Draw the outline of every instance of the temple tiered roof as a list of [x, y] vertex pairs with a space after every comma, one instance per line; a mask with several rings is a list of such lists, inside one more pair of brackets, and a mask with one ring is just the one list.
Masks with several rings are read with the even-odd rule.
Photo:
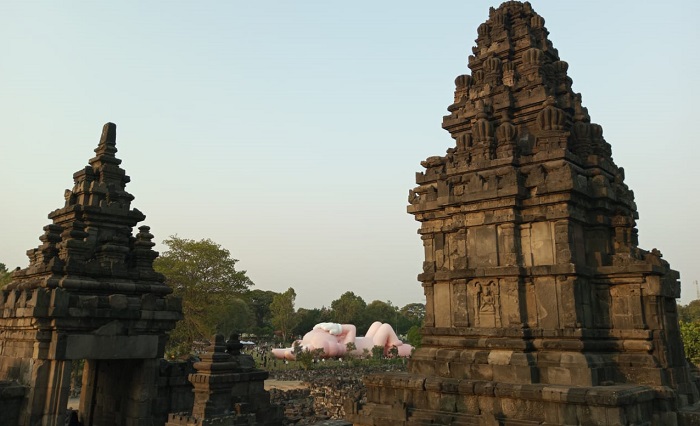
[[80, 291], [137, 293], [152, 292], [166, 295], [172, 291], [164, 284], [164, 277], [153, 270], [152, 264], [158, 253], [152, 249], [155, 244], [149, 226], [140, 226], [135, 236], [132, 228], [145, 219], [145, 215], [130, 205], [135, 197], [126, 191], [126, 184], [131, 180], [120, 166], [121, 160], [116, 157], [116, 125], [108, 122], [104, 127], [94, 157], [89, 160], [89, 165], [73, 174], [74, 187], [64, 193], [65, 205], [47, 215], [53, 223], [45, 226], [40, 246], [27, 252], [30, 262], [28, 268], [13, 273], [13, 281], [8, 285], [8, 289], [44, 287], [58, 287]]

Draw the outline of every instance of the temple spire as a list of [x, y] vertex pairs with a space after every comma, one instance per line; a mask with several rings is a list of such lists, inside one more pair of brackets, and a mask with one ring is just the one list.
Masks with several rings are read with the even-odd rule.
[[104, 283], [116, 279], [134, 282], [127, 286], [132, 292], [139, 293], [155, 292], [168, 295], [172, 290], [163, 283], [165, 277], [153, 270], [152, 264], [158, 253], [152, 250], [153, 245], [148, 227], [141, 226], [138, 234], [134, 236], [132, 228], [145, 219], [145, 215], [130, 205], [134, 197], [125, 190], [130, 178], [120, 166], [121, 160], [116, 157], [116, 124], [107, 122], [103, 127], [100, 139], [93, 158], [89, 159], [89, 165], [73, 174], [74, 186], [64, 193], [65, 205], [49, 214], [52, 223], [44, 228], [45, 233], [41, 237], [42, 245], [27, 252], [30, 262], [28, 267], [15, 273], [10, 288], [62, 287], [81, 286], [101, 293], [110, 287]]
[[117, 152], [116, 143], [116, 124], [109, 122], [104, 125], [98, 146], [94, 151], [97, 155], [88, 162], [94, 166], [99, 162], [119, 165], [122, 161], [114, 156]]

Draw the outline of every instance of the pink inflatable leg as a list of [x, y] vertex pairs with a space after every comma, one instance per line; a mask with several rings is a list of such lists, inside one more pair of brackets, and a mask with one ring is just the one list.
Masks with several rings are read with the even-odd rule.
[[374, 345], [384, 346], [386, 347], [395, 346], [399, 346], [403, 344], [398, 338], [395, 333], [393, 329], [390, 325], [385, 323], [380, 325], [372, 338]]
[[367, 332], [364, 337], [370, 339], [374, 338], [373, 337], [379, 329], [383, 325], [380, 321], [375, 321], [369, 328]]

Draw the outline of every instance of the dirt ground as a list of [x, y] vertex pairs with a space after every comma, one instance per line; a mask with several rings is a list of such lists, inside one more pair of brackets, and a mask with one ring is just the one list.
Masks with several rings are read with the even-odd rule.
[[301, 381], [288, 381], [269, 379], [271, 380], [265, 380], [265, 390], [269, 390], [274, 388], [279, 389], [284, 391], [296, 389], [301, 389], [309, 387], [303, 382]]
[[69, 409], [78, 410], [79, 406], [80, 399], [78, 398], [70, 398], [68, 402], [68, 407]]

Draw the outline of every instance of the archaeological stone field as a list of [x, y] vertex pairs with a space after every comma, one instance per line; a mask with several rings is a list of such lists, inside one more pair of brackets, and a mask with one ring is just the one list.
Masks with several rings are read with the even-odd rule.
[[[661, 250], [638, 248], [637, 207], [600, 125], [593, 122], [546, 30], [544, 20], [528, 2], [509, 1], [490, 11], [488, 20], [478, 27], [476, 45], [468, 59], [469, 73], [456, 77], [454, 99], [442, 124], [455, 141], [445, 154], [426, 158], [408, 197], [408, 212], [417, 219], [425, 256], [419, 278], [427, 303], [422, 344], [412, 355], [407, 370], [366, 376], [367, 401], [343, 400], [346, 420], [357, 426], [490, 425], [700, 425], [699, 375], [685, 358], [678, 325], [676, 301], [680, 294], [679, 274], [663, 259]], [[64, 193], [64, 205], [51, 212], [37, 248], [28, 250], [29, 266], [13, 273], [11, 282], [0, 293], [0, 426], [64, 426], [69, 420], [70, 375], [76, 360], [84, 360], [79, 410], [83, 426], [126, 426], [283, 425], [282, 414], [263, 387], [268, 373], [257, 368], [251, 357], [242, 353], [238, 336], [215, 336], [192, 368], [162, 359], [169, 332], [182, 317], [182, 305], [152, 263], [158, 255], [148, 226], [139, 226], [146, 216], [131, 205], [134, 197], [125, 190], [130, 180], [116, 155], [116, 125], [107, 123], [89, 164], [73, 174], [74, 187]]]

